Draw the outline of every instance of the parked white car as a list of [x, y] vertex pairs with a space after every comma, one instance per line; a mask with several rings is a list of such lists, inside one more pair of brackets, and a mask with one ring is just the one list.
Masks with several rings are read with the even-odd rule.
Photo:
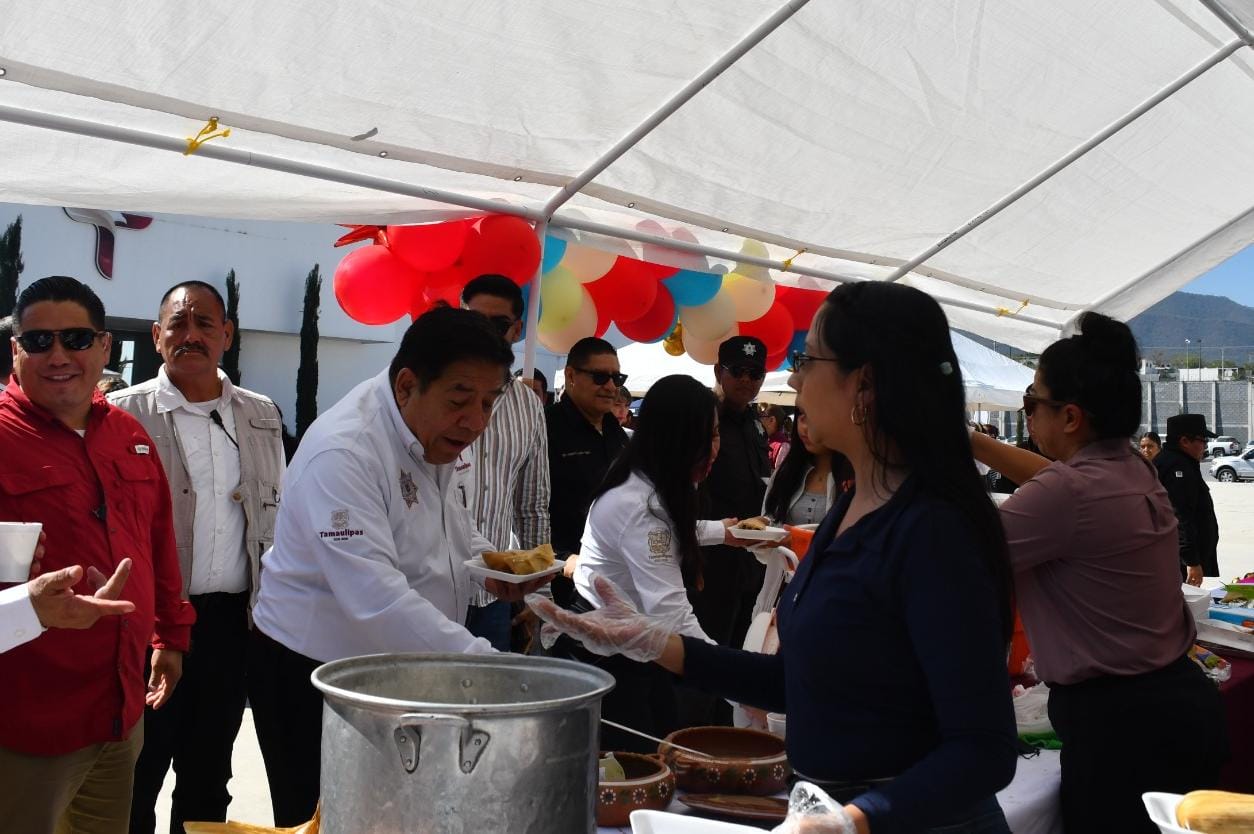
[[1212, 462], [1211, 473], [1219, 482], [1233, 482], [1245, 480], [1254, 480], [1254, 449], [1248, 449], [1240, 455], [1218, 457]]
[[1209, 441], [1207, 445], [1207, 455], [1214, 457], [1229, 455], [1237, 455], [1241, 453], [1241, 446], [1235, 437], [1228, 436], [1219, 436]]

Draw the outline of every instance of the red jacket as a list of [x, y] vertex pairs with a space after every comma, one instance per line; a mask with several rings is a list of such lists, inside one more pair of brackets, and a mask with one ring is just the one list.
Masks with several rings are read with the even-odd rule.
[[[168, 485], [154, 445], [137, 420], [95, 395], [85, 438], [30, 401], [20, 388], [12, 385], [0, 395], [0, 521], [41, 521], [47, 537], [43, 568], [46, 572], [73, 565], [94, 566], [108, 576], [125, 556], [133, 559], [133, 570], [121, 596], [135, 603], [136, 611], [121, 617], [105, 617], [87, 630], [50, 629], [32, 641], [0, 655], [0, 747], [32, 755], [61, 755], [95, 743], [124, 739], [143, 715], [146, 686], [144, 671], [147, 645], [187, 651], [195, 610], [181, 598], [181, 580], [173, 530]], [[85, 579], [74, 591], [92, 593]]]

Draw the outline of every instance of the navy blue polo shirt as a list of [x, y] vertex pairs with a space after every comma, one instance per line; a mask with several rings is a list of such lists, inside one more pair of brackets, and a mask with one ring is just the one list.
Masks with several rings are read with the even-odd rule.
[[911, 478], [889, 502], [834, 538], [854, 493], [847, 493], [830, 511], [778, 608], [780, 655], [754, 655], [685, 638], [685, 680], [735, 700], [788, 715], [788, 754], [795, 771], [825, 782], [888, 778], [892, 781], [855, 799], [877, 834], [915, 830], [945, 823], [1011, 782], [1016, 764], [1016, 733], [999, 608], [993, 581], [980, 559], [975, 536], [954, 504], [920, 493]]

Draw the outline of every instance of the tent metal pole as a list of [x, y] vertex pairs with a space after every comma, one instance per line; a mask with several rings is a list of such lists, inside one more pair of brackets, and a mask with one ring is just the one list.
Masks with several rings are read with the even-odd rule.
[[1254, 48], [1254, 34], [1248, 29], [1217, 0], [1200, 0], [1201, 4], [1205, 7], [1248, 45]]
[[[240, 150], [220, 143], [209, 143], [199, 147], [196, 156], [260, 168], [389, 193], [418, 198], [491, 213], [516, 215], [532, 222], [542, 217], [538, 210], [505, 203], [337, 169], [271, 155]], [[70, 117], [33, 111], [7, 105], [0, 105], [0, 121], [9, 122], [162, 150], [184, 153], [188, 146], [184, 139]]]
[[670, 116], [809, 2], [809, 0], [790, 0], [759, 24], [678, 91], [551, 197], [546, 203], [543, 210], [545, 217], [549, 216]]
[[536, 344], [538, 337], [538, 325], [545, 242], [548, 226], [548, 221], [541, 219], [535, 222], [535, 230], [540, 246], [540, 260], [531, 281], [526, 313], [527, 320], [525, 341], [523, 378], [528, 381], [532, 379], [535, 368]]
[[1228, 43], [1132, 110], [1109, 125], [1057, 161], [920, 254], [898, 267], [886, 280], [896, 281], [977, 228], [1063, 170], [1213, 67], [1219, 64], [1245, 45], [1245, 41], [1237, 40]]
[[[606, 236], [654, 244], [662, 247], [744, 263], [785, 272], [814, 277], [841, 283], [865, 280], [822, 270], [787, 264], [783, 262], [665, 237], [629, 229], [623, 229], [577, 218], [558, 215], [550, 220], [550, 227], [585, 231]], [[937, 302], [998, 316], [1007, 316], [1003, 309], [993, 305], [937, 297]], [[1057, 322], [1019, 313], [1013, 313], [1008, 316], [1019, 321], [1040, 325], [1057, 331], [1060, 326]]]

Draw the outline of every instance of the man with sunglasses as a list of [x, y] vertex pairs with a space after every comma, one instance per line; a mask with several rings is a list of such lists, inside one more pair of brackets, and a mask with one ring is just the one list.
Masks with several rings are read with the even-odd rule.
[[[490, 420], [482, 435], [461, 456], [458, 463], [464, 489], [464, 502], [479, 533], [498, 550], [532, 549], [550, 541], [549, 505], [550, 491], [547, 435], [542, 405], [528, 381], [513, 376], [494, 406]], [[521, 337], [525, 306], [520, 286], [501, 275], [482, 275], [468, 282], [462, 293], [462, 307], [485, 315], [508, 344], [514, 345]], [[510, 651], [511, 603], [496, 598], [485, 589], [475, 587], [465, 625], [473, 635], [487, 639], [499, 651]]]
[[[714, 371], [720, 397], [719, 420], [722, 447], [703, 486], [705, 501], [701, 518], [751, 518], [761, 513], [766, 481], [771, 472], [766, 434], [752, 404], [760, 391], [766, 371], [766, 344], [750, 336], [735, 336], [721, 343]], [[703, 590], [688, 593], [703, 631], [721, 645], [739, 647], [743, 644], [766, 568], [752, 554], [741, 548], [718, 545], [704, 548]], [[724, 725], [732, 723], [730, 707], [725, 700], [684, 694], [684, 708], [687, 721]]]
[[[628, 379], [621, 371], [616, 351], [610, 343], [596, 337], [588, 337], [577, 342], [569, 352], [564, 373], [565, 386], [561, 400], [546, 409], [551, 485], [550, 511], [553, 545], [559, 551], [578, 552], [592, 496], [612, 462], [627, 442], [627, 435], [612, 411], [620, 389]], [[564, 583], [557, 583], [559, 592]]]
[[154, 345], [163, 362], [155, 378], [108, 396], [109, 401], [136, 417], [151, 436], [169, 479], [184, 593], [198, 613], [192, 636], [196, 651], [187, 657], [179, 691], [163, 709], [145, 711], [145, 744], [136, 767], [130, 834], [153, 834], [156, 824], [156, 803], [171, 764], [176, 775], [169, 816], [171, 832], [182, 832], [185, 820], [224, 821], [230, 800], [231, 755], [247, 701], [246, 661], [251, 607], [258, 591], [261, 555], [272, 543], [285, 460], [278, 409], [269, 398], [234, 385], [218, 365], [236, 335], [219, 291], [209, 283], [183, 280], [162, 295], [152, 333]]
[[1181, 414], [1168, 418], [1166, 441], [1153, 464], [1177, 514], [1182, 579], [1189, 584], [1199, 587], [1204, 576], [1218, 576], [1217, 549], [1219, 535], [1217, 519], [1209, 489], [1202, 476], [1200, 462], [1205, 455], [1208, 439], [1218, 436], [1207, 428], [1204, 414]]
[[[55, 630], [0, 655], [0, 742], [0, 819], [9, 831], [124, 832], [128, 830], [134, 766], [143, 743], [143, 707], [162, 708], [176, 689], [195, 614], [183, 597], [168, 484], [152, 439], [134, 417], [108, 404], [95, 389], [112, 347], [102, 302], [90, 288], [70, 277], [54, 276], [31, 283], [19, 296], [14, 316], [14, 382], [0, 397], [0, 520], [42, 522], [47, 538], [41, 568], [52, 572], [78, 564], [107, 576], [129, 559], [133, 570], [120, 598], [136, 605], [132, 613], [103, 620], [82, 631]], [[145, 679], [145, 658], [151, 642], [153, 673]], [[92, 593], [86, 582], [78, 593]]]

